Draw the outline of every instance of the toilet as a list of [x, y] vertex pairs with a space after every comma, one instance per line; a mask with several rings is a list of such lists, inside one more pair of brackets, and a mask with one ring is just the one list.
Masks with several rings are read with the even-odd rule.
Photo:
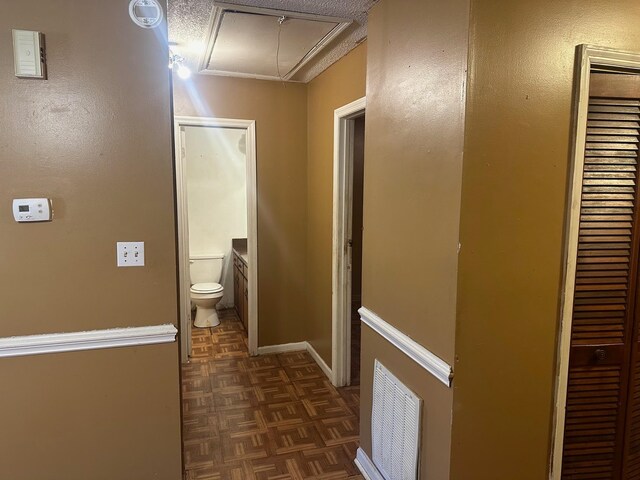
[[214, 254], [203, 256], [190, 256], [190, 277], [191, 283], [190, 294], [191, 300], [196, 307], [196, 313], [194, 326], [204, 328], [217, 326], [220, 322], [216, 309], [217, 303], [222, 299], [224, 291], [222, 285], [219, 284], [221, 278], [224, 254]]

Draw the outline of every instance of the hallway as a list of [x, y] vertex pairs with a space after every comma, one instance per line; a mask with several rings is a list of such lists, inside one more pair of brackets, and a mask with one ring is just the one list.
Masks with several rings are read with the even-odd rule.
[[232, 309], [221, 312], [221, 325], [212, 329], [193, 329], [193, 354], [191, 363], [182, 367], [184, 461], [187, 480], [234, 480], [363, 479], [353, 463], [359, 439], [359, 386], [335, 389], [307, 352], [295, 352], [249, 357], [246, 344], [246, 333]]

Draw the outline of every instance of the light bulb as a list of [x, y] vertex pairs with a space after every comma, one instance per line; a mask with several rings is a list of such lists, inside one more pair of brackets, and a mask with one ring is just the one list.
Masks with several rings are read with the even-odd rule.
[[177, 69], [177, 73], [180, 78], [184, 80], [190, 78], [191, 74], [191, 70], [187, 67], [184, 65], [180, 64]]

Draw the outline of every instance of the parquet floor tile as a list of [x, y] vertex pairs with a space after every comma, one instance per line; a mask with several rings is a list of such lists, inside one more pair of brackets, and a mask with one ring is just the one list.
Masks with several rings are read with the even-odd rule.
[[311, 364], [315, 364], [314, 360], [308, 352], [304, 351], [297, 351], [293, 352], [289, 352], [277, 354], [276, 355], [279, 361], [282, 366], [295, 365]]
[[337, 391], [326, 377], [324, 378], [313, 378], [301, 380], [294, 380], [292, 383], [296, 390], [297, 395], [301, 398], [315, 398], [334, 397], [339, 395]]
[[303, 478], [327, 479], [332, 479], [349, 478], [359, 474], [358, 470], [348, 456], [346, 451], [338, 446], [333, 448], [324, 448], [302, 452], [302, 458]]
[[283, 368], [270, 368], [268, 369], [264, 369], [249, 371], [247, 374], [252, 385], [257, 385], [264, 386], [285, 384], [289, 383], [289, 379]]
[[296, 364], [292, 365], [288, 365], [283, 367], [288, 377], [292, 380], [304, 380], [314, 378], [322, 378], [325, 376], [322, 370], [317, 365], [313, 364]]
[[353, 462], [359, 442], [359, 386], [335, 389], [310, 355], [304, 351], [249, 357], [246, 336], [242, 325], [233, 311], [222, 311], [220, 326], [209, 329], [192, 329], [192, 361], [182, 367], [183, 447], [186, 480], [296, 480], [313, 479], [324, 480], [363, 479]]
[[262, 415], [266, 422], [267, 426], [272, 427], [304, 424], [311, 421], [310, 417], [307, 414], [303, 405], [298, 401], [292, 401], [294, 402], [264, 404], [259, 407]]
[[209, 378], [211, 383], [212, 389], [216, 391], [236, 387], [236, 388], [251, 387], [251, 384], [248, 373], [238, 371], [233, 373], [212, 373]]
[[189, 417], [196, 415], [207, 415], [211, 410], [213, 403], [213, 395], [210, 393], [191, 392], [189, 393], [183, 393], [182, 406], [184, 416]]
[[253, 388], [237, 387], [230, 387], [216, 390], [215, 395], [213, 395], [214, 406], [215, 410], [220, 411], [231, 410], [239, 408], [250, 408], [258, 406], [258, 400], [255, 392]]
[[238, 366], [240, 370], [246, 372], [253, 371], [276, 368], [280, 368], [280, 363], [276, 355], [263, 355], [262, 356], [252, 357], [242, 359], [238, 361]]
[[267, 428], [266, 422], [261, 412], [253, 408], [238, 408], [231, 410], [227, 410], [218, 412], [218, 424], [220, 432], [239, 433], [256, 433], [265, 432]]
[[353, 415], [345, 400], [339, 396], [331, 396], [316, 399], [312, 398], [306, 398], [301, 400], [304, 407], [310, 418], [314, 420], [318, 420], [330, 418], [339, 418], [344, 416]]
[[241, 362], [237, 359], [227, 359], [217, 358], [216, 360], [202, 361], [198, 362], [202, 365], [205, 366], [208, 373], [206, 378], [209, 379], [210, 376], [214, 374], [228, 374], [237, 373], [241, 371], [239, 364]]
[[275, 448], [275, 453], [280, 454], [284, 454], [306, 450], [322, 448], [324, 444], [319, 432], [314, 423], [305, 423], [307, 424], [278, 426], [269, 430], [269, 438], [271, 442], [271, 446]]
[[357, 417], [353, 415], [348, 417], [338, 418], [328, 418], [322, 420], [316, 424], [320, 434], [325, 444], [329, 446], [340, 445], [348, 441], [357, 441], [359, 438], [359, 422]]
[[183, 439], [186, 441], [205, 440], [218, 435], [219, 434], [217, 414], [210, 414], [206, 415], [196, 415], [185, 417], [183, 419]]
[[222, 434], [221, 442], [223, 459], [225, 463], [230, 464], [249, 459], [253, 459], [268, 458], [274, 450], [267, 431], [250, 431], [246, 432], [226, 432]]
[[293, 401], [297, 401], [298, 397], [292, 384], [272, 384], [274, 385], [262, 386], [260, 385], [252, 387], [259, 404], [282, 403]]

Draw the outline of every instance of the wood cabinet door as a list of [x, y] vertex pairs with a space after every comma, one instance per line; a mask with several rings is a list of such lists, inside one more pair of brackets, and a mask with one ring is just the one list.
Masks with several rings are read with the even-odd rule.
[[240, 308], [239, 285], [239, 273], [234, 257], [234, 266], [233, 273], [234, 285], [233, 283], [234, 289], [234, 307], [237, 314], [240, 315]]
[[247, 330], [248, 316], [248, 283], [246, 278], [241, 275], [241, 290], [239, 294], [241, 298], [241, 318], [242, 322]]

